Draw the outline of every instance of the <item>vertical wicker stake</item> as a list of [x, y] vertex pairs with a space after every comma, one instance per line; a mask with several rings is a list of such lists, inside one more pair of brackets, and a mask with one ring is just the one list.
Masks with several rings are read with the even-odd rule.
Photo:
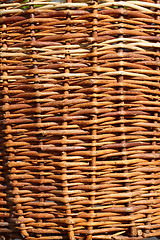
[[[154, 193], [158, 192], [157, 191], [156, 188], [150, 187], [149, 194], [153, 196], [149, 197], [150, 203], [148, 206], [148, 214], [146, 214], [147, 221], [146, 223], [147, 227], [145, 231], [146, 235], [146, 236], [150, 236], [150, 229], [152, 229], [152, 215], [154, 211], [155, 207], [154, 203], [153, 205], [154, 198], [155, 200]], [[153, 140], [152, 142], [153, 150], [152, 152], [153, 156], [156, 156], [156, 148], [158, 144], [157, 137], [157, 133], [158, 129], [154, 129], [153, 132]], [[158, 112], [154, 112], [153, 119], [153, 124], [158, 125], [158, 120], [159, 116]], [[155, 20], [158, 21], [160, 20], [160, 15], [159, 17], [160, 11], [160, 10], [156, 9], [155, 14]], [[157, 55], [155, 57], [155, 61], [158, 63], [159, 63], [160, 60], [159, 55], [160, 52], [158, 47], [156, 51]], [[152, 185], [155, 181], [155, 174], [154, 172], [150, 174], [151, 184]], [[150, 166], [156, 166], [156, 159], [157, 158], [153, 157], [150, 162]], [[154, 34], [156, 35], [154, 36], [158, 38], [157, 40], [159, 41], [155, 41], [156, 43], [160, 43], [159, 39], [160, 35], [159, 33]], [[159, 97], [157, 93], [156, 98], [156, 102], [158, 107], [159, 100]], [[155, 70], [159, 71], [160, 69], [159, 64], [157, 64], [157, 65]], [[160, 4], [160, 0], [153, 0], [156, 2], [154, 3]], [[159, 78], [157, 81], [157, 86], [159, 86], [160, 82]], [[160, 88], [155, 88], [158, 94], [159, 89]], [[159, 24], [157, 23], [154, 25], [156, 26]], [[158, 28], [155, 28], [155, 32], [157, 29]], [[154, 41], [152, 42], [154, 43]]]
[[[14, 166], [15, 162], [15, 157], [13, 145], [14, 145], [13, 142], [12, 128], [11, 124], [8, 124], [9, 120], [10, 122], [11, 114], [9, 110], [10, 109], [10, 91], [9, 87], [11, 83], [10, 82], [9, 77], [7, 71], [4, 71], [3, 74], [3, 89], [4, 95], [3, 100], [4, 106], [3, 104], [4, 118], [4, 122], [6, 125], [4, 132], [5, 132], [5, 138], [4, 136], [5, 146], [4, 160], [5, 159], [7, 160], [6, 167], [8, 168], [9, 165], [13, 163]], [[14, 197], [9, 199], [15, 204], [15, 207], [17, 211], [18, 217], [18, 218], [20, 221], [24, 219], [23, 214], [23, 212], [21, 202], [21, 198], [19, 194], [20, 191], [18, 186], [18, 182], [15, 177], [15, 180], [14, 178], [14, 173], [16, 172], [16, 168], [15, 167], [11, 167], [10, 170], [11, 175], [13, 176], [10, 180], [13, 180], [12, 186], [13, 186], [12, 192]], [[21, 234], [22, 232], [22, 237], [27, 237], [29, 236], [26, 230], [26, 227], [24, 223], [20, 224]], [[7, 43], [4, 42], [3, 44], [3, 48], [6, 48], [6, 52], [7, 50]], [[3, 28], [7, 28], [7, 27], [4, 23], [2, 26]], [[12, 211], [10, 208], [11, 216], [9, 217], [13, 217], [11, 210]], [[9, 205], [11, 209], [12, 202], [11, 204], [11, 201]], [[16, 218], [17, 216], [13, 216]], [[12, 222], [12, 226], [13, 228], [13, 224]]]
[[[5, 133], [2, 131], [4, 130], [6, 131], [10, 129], [9, 125], [6, 125], [6, 128], [3, 129], [3, 124], [1, 124], [0, 131], [1, 131], [0, 136], [0, 145], [1, 143], [0, 150], [1, 150], [0, 157], [1, 157], [0, 161], [1, 165], [0, 172], [0, 181], [1, 185], [0, 192], [0, 204], [2, 204], [1, 208], [0, 217], [0, 232], [4, 233], [10, 234], [8, 219], [9, 219], [9, 209], [7, 209], [7, 203], [6, 201], [7, 197], [6, 195], [8, 191], [7, 186], [7, 178], [6, 163], [7, 159], [5, 155], [7, 150], [7, 146], [6, 142], [10, 139], [7, 139], [11, 136], [8, 133], [6, 138], [4, 140]], [[1, 88], [3, 92], [1, 100], [2, 102], [3, 108], [1, 105], [1, 115], [0, 113], [1, 118], [1, 122], [2, 122], [4, 118], [7, 122], [8, 115], [8, 111], [4, 108], [7, 108], [8, 104], [8, 83], [7, 78], [8, 74], [7, 71], [6, 58], [2, 57], [1, 61], [2, 61], [1, 69], [2, 88]], [[7, 44], [5, 40], [7, 25], [5, 24], [2, 25], [1, 40], [1, 47], [5, 49], [7, 48]], [[1, 18], [5, 20], [5, 16]], [[3, 240], [6, 238], [2, 236]]]
[[[89, 212], [91, 216], [91, 217], [88, 221], [89, 225], [88, 230], [92, 232], [93, 228], [93, 227], [95, 208], [96, 196], [95, 198], [96, 174], [96, 160], [97, 158], [96, 153], [97, 147], [96, 148], [97, 138], [96, 140], [97, 133], [97, 123], [96, 125], [97, 118], [97, 97], [94, 96], [96, 88], [97, 88], [97, 84], [96, 83], [92, 85], [93, 91], [92, 95], [93, 95], [92, 101], [91, 103], [93, 108], [93, 112], [92, 119], [94, 123], [92, 127], [94, 128], [91, 130], [92, 140], [92, 146], [91, 150], [92, 154], [91, 157], [92, 159], [90, 163], [91, 165], [92, 172], [91, 179], [92, 193], [90, 199], [90, 206], [91, 210]], [[91, 79], [93, 75], [93, 82], [97, 82], [97, 45], [96, 47], [97, 32], [98, 20], [97, 22], [98, 6], [98, 0], [97, 0], [92, 3], [93, 12], [93, 16], [92, 23], [93, 24], [92, 29], [92, 38], [93, 36], [95, 46], [92, 47], [92, 51], [93, 57], [92, 59], [93, 73], [91, 77]], [[92, 233], [90, 235], [90, 232], [87, 236], [86, 240], [92, 240]]]
[[[3, 88], [3, 103], [4, 109], [1, 110], [5, 112], [2, 112], [3, 116], [4, 114], [4, 118], [7, 122], [7, 116], [8, 112], [5, 109], [6, 106], [7, 108], [8, 97], [9, 99], [7, 92], [8, 94], [8, 83], [7, 78], [8, 74], [7, 73], [7, 69], [6, 71], [2, 71], [2, 78], [3, 84], [2, 82]], [[5, 157], [6, 149], [7, 149], [6, 144], [7, 138], [4, 139], [5, 143], [3, 143], [4, 147], [2, 154], [3, 154], [2, 156], [5, 161], [6, 161], [6, 155]], [[7, 45], [2, 36], [1, 35], [2, 44], [2, 48], [7, 48]], [[6, 62], [6, 60], [4, 57], [2, 60], [3, 67], [4, 66], [6, 66], [6, 64], [4, 65], [4, 62]], [[3, 24], [2, 27], [4, 29], [8, 28], [7, 27], [6, 24]], [[5, 131], [8, 131], [6, 130], [10, 128], [8, 127], [10, 126], [6, 125]], [[5, 19], [5, 17], [2, 18]], [[6, 32], [3, 33], [6, 34]]]
[[[62, 184], [64, 201], [65, 205], [66, 216], [66, 220], [68, 228], [69, 239], [71, 240], [75, 240], [74, 232], [73, 227], [71, 212], [71, 207], [69, 197], [69, 191], [67, 177], [67, 154], [65, 150], [63, 153], [62, 151], [62, 160], [63, 164], [62, 171], [62, 178], [63, 182]], [[70, 9], [66, 9], [66, 32], [69, 33], [70, 33], [70, 28], [71, 18]], [[69, 93], [68, 89], [69, 89], [69, 79], [68, 75], [65, 79], [64, 86], [64, 100], [68, 100]], [[63, 130], [67, 130], [67, 126], [68, 124], [66, 119], [68, 115], [68, 110], [67, 112], [68, 106], [64, 106], [63, 108], [64, 112], [63, 116], [64, 118], [63, 125], [62, 123], [63, 129]], [[67, 136], [65, 135], [66, 136], [62, 136], [62, 147], [67, 147]], [[70, 60], [70, 56], [69, 54], [65, 54], [65, 63], [66, 63]], [[69, 67], [65, 67], [65, 72], [66, 76], [68, 74], [69, 76], [70, 71]], [[66, 43], [67, 46], [70, 45], [70, 41], [67, 40]], [[67, 3], [72, 3], [72, 0], [67, 0]]]
[[[128, 168], [129, 166], [127, 162], [128, 159], [126, 153], [127, 149], [126, 148], [126, 136], [124, 128], [125, 128], [125, 118], [124, 114], [125, 108], [125, 102], [124, 98], [125, 94], [124, 87], [124, 79], [125, 81], [123, 74], [121, 75], [119, 75], [117, 81], [119, 84], [120, 95], [122, 96], [122, 97], [121, 105], [119, 109], [120, 113], [121, 114], [119, 119], [121, 123], [120, 126], [120, 127], [122, 131], [121, 137], [122, 141], [121, 141], [123, 148], [121, 149], [122, 155], [122, 159], [125, 164], [125, 165], [121, 167], [127, 169], [123, 172], [126, 173], [126, 179], [125, 184], [128, 189], [129, 196], [131, 193], [130, 186], [130, 182], [131, 182], [128, 176], [129, 176]], [[128, 229], [128, 234], [131, 236], [136, 236], [137, 234], [135, 227], [132, 227], [135, 223], [133, 219], [132, 221], [133, 214], [131, 214], [131, 221], [127, 223], [133, 225], [130, 227]], [[123, 12], [124, 8], [122, 7], [119, 8], [120, 12], [120, 16], [119, 18], [121, 22], [119, 23], [120, 27], [119, 29], [123, 31], [123, 27], [120, 25], [123, 25], [124, 19]], [[126, 205], [127, 208], [128, 206], [131, 210], [132, 208], [132, 201], [129, 201]], [[122, 63], [119, 68], [118, 70], [121, 72], [123, 72], [125, 70]], [[118, 50], [118, 54], [119, 52], [123, 57], [123, 48], [119, 48]], [[119, 38], [123, 39], [123, 36], [125, 39], [125, 35], [124, 37], [122, 33], [121, 35], [120, 33]], [[118, 42], [122, 44], [123, 44], [123, 40], [122, 40]]]
[[[44, 176], [44, 172], [43, 172], [45, 161], [43, 157], [42, 156], [42, 152], [41, 150], [43, 146], [42, 133], [42, 125], [41, 108], [41, 104], [39, 99], [40, 93], [39, 88], [38, 90], [36, 86], [35, 88], [35, 97], [36, 101], [35, 106], [35, 123], [37, 132], [36, 134], [38, 146], [37, 152], [38, 152], [37, 160], [37, 164], [41, 170], [39, 172], [39, 176], [38, 176], [40, 180], [39, 183], [42, 187], [43, 189], [44, 183], [43, 185]], [[31, 39], [32, 45], [30, 46], [34, 46], [35, 49], [36, 47], [35, 41], [36, 42], [35, 30], [36, 28], [34, 20], [33, 23], [30, 25], [31, 29], [30, 31], [31, 35]], [[33, 3], [33, 5], [30, 5], [31, 14], [30, 17], [33, 21], [35, 17], [34, 10], [34, 0], [29, 0], [30, 3]], [[33, 72], [36, 71], [34, 72], [38, 71], [37, 60], [32, 57], [32, 66]], [[33, 73], [33, 79], [35, 86], [40, 84], [39, 78], [38, 74]], [[39, 219], [38, 220], [39, 225], [43, 224], [43, 217]], [[44, 201], [44, 197], [41, 197], [38, 199], [43, 205]], [[36, 56], [37, 53], [36, 50], [32, 50], [31, 53], [34, 55], [32, 56]], [[44, 235], [40, 233], [36, 235], [38, 238], [42, 238], [43, 236]], [[45, 195], [44, 192], [40, 191], [39, 190], [39, 194], [43, 196]], [[45, 210], [44, 213], [42, 214], [45, 214]]]

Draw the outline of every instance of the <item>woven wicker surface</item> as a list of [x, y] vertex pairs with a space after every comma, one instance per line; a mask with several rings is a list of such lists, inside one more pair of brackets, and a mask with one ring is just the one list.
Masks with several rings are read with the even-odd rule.
[[1, 132], [0, 203], [0, 235], [5, 239], [9, 239], [43, 240], [66, 239], [73, 240], [110, 239], [137, 240], [154, 236], [160, 236], [160, 146], [159, 142], [160, 130], [160, 104], [159, 100], [160, 92], [160, 59], [160, 17], [160, 1], [147, 0], [137, 1], [75, 2], [60, 3], [45, 1], [1, 1], [0, 7], [1, 15], [1, 82], [0, 86], [1, 120]]

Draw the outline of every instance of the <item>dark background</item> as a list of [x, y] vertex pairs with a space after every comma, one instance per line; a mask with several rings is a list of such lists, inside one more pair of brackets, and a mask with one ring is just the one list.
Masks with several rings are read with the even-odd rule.
[[158, 238], [154, 237], [145, 239], [143, 240], [158, 240]]

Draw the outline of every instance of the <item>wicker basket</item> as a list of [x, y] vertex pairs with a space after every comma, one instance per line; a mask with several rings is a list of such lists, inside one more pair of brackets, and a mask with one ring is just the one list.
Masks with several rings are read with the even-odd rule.
[[1, 43], [0, 126], [0, 149], [1, 153], [0, 164], [0, 239], [51, 240], [67, 239], [72, 240], [110, 239], [115, 240], [137, 240], [154, 236], [160, 236], [160, 118], [160, 50], [160, 0], [122, 1], [107, 0], [103, 2], [93, 1], [65, 2], [65, 3], [37, 0], [24, 1], [20, 0], [0, 0], [1, 24]]

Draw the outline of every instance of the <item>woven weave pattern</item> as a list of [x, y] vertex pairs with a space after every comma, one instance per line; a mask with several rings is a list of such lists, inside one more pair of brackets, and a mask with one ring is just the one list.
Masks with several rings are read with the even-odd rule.
[[52, 240], [64, 239], [73, 240], [109, 239], [114, 240], [140, 240], [147, 237], [160, 236], [160, 141], [160, 104], [159, 100], [160, 92], [160, 59], [160, 1], [149, 0], [133, 1], [104, 1], [78, 2], [69, 0], [64, 3], [45, 1], [0, 0], [1, 64], [0, 103], [0, 152], [0, 235], [1, 239]]

